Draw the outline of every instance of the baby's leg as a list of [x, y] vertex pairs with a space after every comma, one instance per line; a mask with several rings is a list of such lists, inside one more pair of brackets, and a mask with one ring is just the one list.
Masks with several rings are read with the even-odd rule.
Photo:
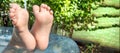
[[[12, 20], [12, 22], [15, 28], [15, 32], [16, 32], [16, 34], [13, 34], [13, 37], [14, 35], [19, 36], [16, 39], [18, 38], [20, 38], [22, 42], [23, 41], [23, 45], [25, 45], [26, 48], [31, 51], [34, 50], [35, 46], [36, 46], [36, 42], [32, 34], [29, 32], [29, 30], [28, 30], [28, 19], [29, 19], [29, 14], [28, 13], [27, 10], [23, 9], [18, 4], [15, 4], [13, 3], [13, 4], [11, 4], [10, 13], [9, 13], [10, 19]], [[19, 45], [19, 44], [17, 44], [17, 41], [14, 46]], [[11, 42], [10, 44], [12, 44]], [[15, 38], [14, 38], [15, 39]]]
[[12, 38], [7, 46], [2, 52], [3, 53], [33, 53], [33, 51], [29, 51], [26, 47], [25, 49], [25, 46], [23, 42], [19, 36], [18, 36], [16, 31], [14, 30], [16, 29], [13, 29], [13, 33]]
[[49, 36], [50, 34], [51, 28], [53, 21], [53, 13], [50, 9], [50, 7], [45, 4], [41, 4], [41, 6], [34, 5], [33, 7], [33, 11], [36, 18], [35, 19], [35, 23], [34, 23], [32, 28], [31, 31], [33, 35], [34, 35], [36, 39], [36, 43], [39, 49], [44, 50], [47, 48], [49, 40]]

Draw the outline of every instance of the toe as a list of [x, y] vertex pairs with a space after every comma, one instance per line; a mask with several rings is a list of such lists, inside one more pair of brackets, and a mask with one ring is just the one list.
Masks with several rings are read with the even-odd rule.
[[10, 18], [12, 18], [16, 15], [14, 13], [9, 13]]
[[51, 8], [47, 5], [46, 4], [42, 4], [42, 7], [46, 9], [44, 10], [50, 11]]
[[51, 9], [50, 7], [46, 5], [44, 8], [48, 11], [52, 10]]
[[11, 8], [10, 7], [10, 11], [9, 9], [10, 13], [14, 13], [15, 11], [15, 9]]
[[41, 4], [40, 9], [41, 13], [42, 12], [46, 11], [46, 5], [45, 4]]
[[15, 9], [11, 8], [10, 7], [9, 14], [10, 18], [13, 18], [15, 15]]
[[50, 14], [53, 15], [53, 11], [51, 10], [50, 9]]
[[47, 8], [47, 5], [45, 4], [41, 4], [43, 8]]
[[49, 11], [51, 10], [51, 9], [48, 5], [46, 9]]
[[12, 24], [15, 25], [17, 23], [17, 19], [15, 18], [10, 19], [12, 20]]
[[33, 8], [33, 12], [35, 13], [39, 13], [39, 9], [40, 10], [38, 5], [34, 5]]
[[11, 6], [10, 7], [16, 10], [18, 9], [22, 9], [21, 8], [18, 4], [14, 3], [13, 3], [9, 5]]

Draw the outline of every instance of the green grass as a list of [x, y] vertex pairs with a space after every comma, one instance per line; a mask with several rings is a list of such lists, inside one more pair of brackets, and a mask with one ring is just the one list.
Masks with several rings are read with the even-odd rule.
[[112, 27], [114, 28], [100, 29], [93, 31], [74, 31], [72, 38], [78, 41], [80, 40], [93, 42], [99, 44], [101, 46], [113, 48], [118, 49], [120, 49], [119, 42], [120, 42], [119, 37], [119, 30], [120, 28], [118, 27]]
[[112, 16], [120, 16], [120, 12], [119, 14], [120, 10], [120, 9], [116, 9], [111, 7], [100, 7], [94, 10], [91, 10], [91, 14], [92, 14], [97, 17], [100, 17], [105, 15]]
[[99, 17], [101, 18], [97, 18], [96, 21], [98, 21], [97, 25], [95, 26], [100, 27], [110, 27], [114, 25], [119, 25], [120, 27], [119, 19], [120, 21], [120, 17]]

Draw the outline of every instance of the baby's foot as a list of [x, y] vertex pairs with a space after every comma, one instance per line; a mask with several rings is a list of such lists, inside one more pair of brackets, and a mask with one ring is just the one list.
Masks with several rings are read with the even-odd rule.
[[[28, 19], [29, 19], [29, 16], [27, 10], [23, 9], [18, 4], [15, 4], [15, 3], [11, 4], [10, 13], [9, 13], [10, 18], [11, 19], [14, 26], [15, 26], [16, 31], [15, 32], [16, 32], [16, 34], [14, 32], [13, 35], [17, 35], [16, 37], [19, 39], [20, 37], [21, 41], [23, 41], [23, 43], [20, 43], [20, 44], [25, 45], [26, 49], [28, 49], [28, 50], [33, 51], [35, 49], [35, 46], [36, 46], [36, 42], [32, 34], [30, 33], [28, 29]], [[19, 43], [15, 43], [19, 45]], [[16, 39], [16, 38], [13, 38]], [[17, 31], [17, 32], [16, 31]], [[18, 36], [19, 35], [19, 36]], [[17, 40], [16, 40], [17, 41]]]
[[27, 10], [21, 8], [18, 4], [13, 3], [11, 4], [10, 5], [11, 9], [10, 7], [10, 14], [9, 12], [10, 19], [11, 19], [13, 24], [15, 27], [16, 28], [20, 31], [23, 31], [28, 28], [28, 20], [29, 16]]
[[50, 34], [51, 28], [53, 21], [53, 11], [50, 10], [50, 7], [45, 4], [41, 4], [41, 6], [40, 7], [36, 5], [33, 6], [33, 11], [36, 18], [35, 19], [35, 23], [33, 25], [32, 30], [31, 30], [36, 39], [38, 47], [39, 47], [39, 49], [43, 50], [47, 48], [49, 40], [49, 36]]

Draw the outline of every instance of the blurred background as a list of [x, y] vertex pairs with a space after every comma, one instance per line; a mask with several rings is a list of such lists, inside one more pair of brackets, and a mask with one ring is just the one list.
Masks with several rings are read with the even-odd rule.
[[[34, 22], [34, 18], [32, 10], [32, 6], [35, 5], [41, 5], [39, 4], [44, 3], [51, 7], [51, 8], [54, 12], [54, 23], [51, 32], [52, 33], [58, 34], [64, 36], [69, 37], [76, 41], [76, 42], [81, 49], [82, 50], [81, 53], [117, 53], [117, 52], [119, 53], [120, 47], [120, 42], [119, 37], [120, 37], [119, 33], [120, 27], [120, 1], [118, 0], [0, 0], [0, 28], [7, 27], [13, 27], [13, 26], [9, 18], [9, 4], [12, 3], [17, 3], [22, 7], [28, 10], [29, 12], [30, 17], [29, 22], [29, 28], [31, 28], [31, 27]], [[0, 29], [2, 31], [6, 29]], [[1, 34], [3, 34], [5, 33], [1, 33], [0, 36], [1, 38]], [[10, 33], [12, 33], [11, 31]]]

